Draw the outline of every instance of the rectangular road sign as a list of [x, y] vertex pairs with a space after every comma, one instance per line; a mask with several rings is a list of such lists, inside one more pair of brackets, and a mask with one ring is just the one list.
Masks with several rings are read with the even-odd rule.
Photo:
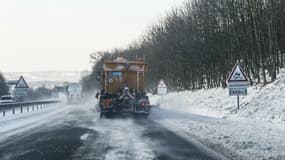
[[25, 91], [16, 91], [15, 94], [16, 97], [21, 96], [27, 96], [27, 92]]
[[229, 92], [230, 96], [232, 96], [243, 95], [243, 96], [247, 95], [247, 88], [229, 88]]
[[167, 88], [157, 88], [157, 94], [160, 95], [166, 95], [167, 93]]
[[228, 83], [228, 87], [231, 88], [247, 88], [249, 86], [248, 82], [244, 83]]
[[15, 92], [14, 90], [15, 94], [16, 97], [27, 96], [28, 89], [26, 88], [15, 88]]

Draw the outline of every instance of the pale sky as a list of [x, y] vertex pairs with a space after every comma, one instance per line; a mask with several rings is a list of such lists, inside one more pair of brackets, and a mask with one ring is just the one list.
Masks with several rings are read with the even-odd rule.
[[173, 7], [182, 5], [185, 0], [0, 0], [0, 71], [4, 72], [54, 70], [91, 70], [91, 65], [89, 62], [89, 54], [94, 51], [107, 50], [112, 49], [116, 47], [123, 48], [135, 41], [152, 24], [160, 17], [164, 16]]

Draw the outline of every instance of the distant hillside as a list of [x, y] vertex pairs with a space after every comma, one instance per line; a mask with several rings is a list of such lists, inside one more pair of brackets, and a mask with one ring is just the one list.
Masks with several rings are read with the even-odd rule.
[[19, 78], [22, 75], [30, 86], [31, 87], [33, 88], [38, 87], [44, 85], [47, 87], [52, 87], [55, 85], [60, 85], [66, 82], [78, 82], [81, 80], [82, 76], [84, 76], [90, 72], [87, 71], [38, 71], [34, 72], [8, 72], [4, 73], [5, 78], [8, 80], [15, 80]]

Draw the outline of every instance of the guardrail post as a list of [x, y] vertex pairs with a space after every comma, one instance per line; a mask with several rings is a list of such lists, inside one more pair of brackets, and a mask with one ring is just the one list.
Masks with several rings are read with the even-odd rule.
[[[4, 117], [5, 115], [6, 117], [7, 108], [8, 110], [9, 108], [8, 113], [17, 114], [17, 113], [19, 109], [19, 113], [25, 113], [25, 110], [28, 112], [36, 111], [44, 109], [46, 109], [50, 103], [51, 104], [57, 103], [60, 101], [34, 101], [36, 102], [31, 102], [13, 103], [9, 104], [1, 105], [0, 106], [1, 107], [4, 106], [2, 110], [0, 107], [0, 113], [0, 117], [2, 113]], [[26, 109], [25, 108], [26, 106]], [[31, 107], [33, 108], [30, 108]]]
[[[2, 103], [0, 106], [3, 107], [0, 111], [1, 112], [0, 115], [1, 117], [1, 113], [4, 116], [6, 116], [6, 112], [10, 113], [11, 111], [12, 113], [12, 115], [17, 114], [17, 113], [19, 109], [19, 113], [25, 113], [25, 109], [27, 112], [34, 111], [44, 109], [46, 109], [50, 103], [51, 104], [57, 103], [60, 101], [36, 101], [34, 102], [30, 102], [14, 103], [2, 105]], [[26, 110], [25, 108], [26, 106]], [[31, 107], [33, 108], [30, 108]]]

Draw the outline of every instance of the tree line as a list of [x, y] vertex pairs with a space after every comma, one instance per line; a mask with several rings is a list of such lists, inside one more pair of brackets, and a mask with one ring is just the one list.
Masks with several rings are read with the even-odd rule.
[[83, 80], [84, 84], [90, 84], [86, 88], [91, 89], [95, 79], [97, 70], [101, 67], [99, 55], [104, 58], [123, 53], [125, 57], [133, 59], [140, 57], [144, 58], [148, 66], [147, 83], [149, 88], [153, 88], [160, 79], [164, 79], [169, 87], [174, 90], [184, 90], [219, 87], [226, 87], [226, 79], [231, 69], [238, 60], [241, 64], [249, 78], [251, 84], [266, 84], [275, 80], [280, 68], [284, 67], [285, 59], [285, 0], [192, 0], [184, 3], [181, 7], [173, 9], [155, 23], [134, 43], [125, 49], [116, 49], [109, 51], [104, 51], [96, 52], [90, 56], [96, 62], [100, 62], [94, 65], [92, 74], [87, 77]]

